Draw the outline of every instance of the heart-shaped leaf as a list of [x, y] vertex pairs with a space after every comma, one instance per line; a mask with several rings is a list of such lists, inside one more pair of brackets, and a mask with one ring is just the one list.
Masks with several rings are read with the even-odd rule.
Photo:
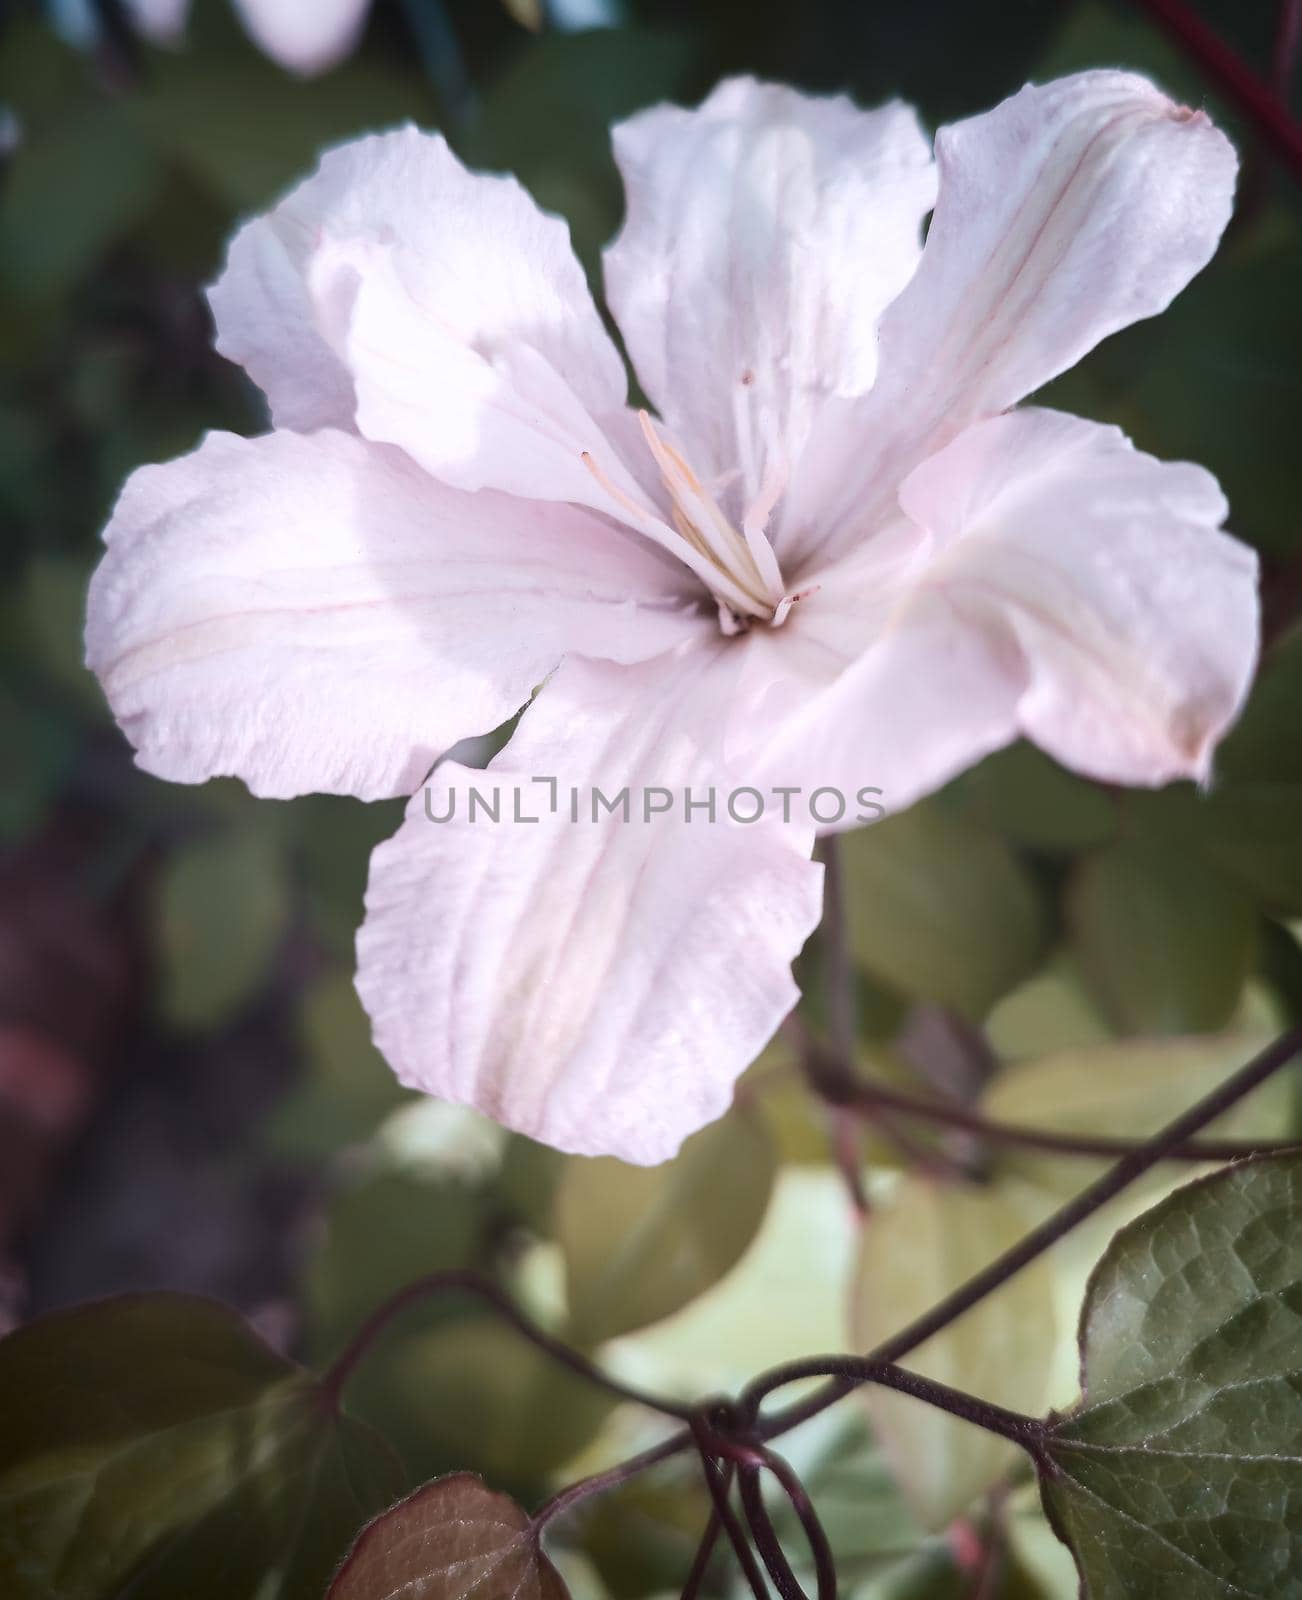
[[565, 1584], [542, 1550], [532, 1520], [513, 1500], [490, 1489], [474, 1474], [458, 1473], [433, 1481], [371, 1523], [361, 1534], [330, 1589], [326, 1600], [395, 1600], [418, 1595], [423, 1600], [547, 1600], [570, 1600]]
[[1046, 1512], [1076, 1558], [1086, 1600], [1231, 1600], [1295, 1600], [1302, 1595], [1302, 1252], [1302, 1157], [1290, 1155], [1244, 1162], [1187, 1185], [1117, 1234], [1089, 1283], [1080, 1329], [1085, 1401], [1075, 1414], [1051, 1425], [1040, 1480]]
[[736, 1110], [688, 1140], [675, 1160], [653, 1168], [634, 1167], [611, 1158], [574, 1158], [566, 1165], [555, 1200], [556, 1235], [564, 1253], [571, 1318], [570, 1335], [576, 1343], [593, 1344], [659, 1321], [703, 1294], [735, 1266], [757, 1235], [767, 1209], [775, 1176], [775, 1152], [761, 1120]]
[[268, 1347], [234, 1311], [198, 1297], [171, 1294], [127, 1296], [51, 1314], [0, 1340], [0, 1590], [8, 1600], [98, 1600], [127, 1595], [142, 1600], [318, 1600], [341, 1556], [360, 1526], [404, 1490], [401, 1474], [380, 1436], [338, 1413], [329, 1394], [312, 1376]]

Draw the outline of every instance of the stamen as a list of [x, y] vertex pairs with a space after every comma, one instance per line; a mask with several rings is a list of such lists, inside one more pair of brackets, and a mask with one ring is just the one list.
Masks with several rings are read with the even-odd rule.
[[644, 508], [639, 507], [631, 497], [617, 487], [606, 472], [599, 467], [590, 452], [585, 450], [580, 453], [584, 466], [607, 494], [639, 523], [644, 523], [647, 519], [647, 513]]

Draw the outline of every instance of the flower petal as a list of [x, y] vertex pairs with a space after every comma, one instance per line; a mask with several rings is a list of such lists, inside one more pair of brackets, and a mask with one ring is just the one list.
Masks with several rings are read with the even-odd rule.
[[305, 75], [322, 72], [348, 55], [358, 41], [371, 0], [234, 0], [250, 37], [266, 54], [291, 71]]
[[[683, 786], [701, 797], [718, 776], [711, 747], [729, 699], [737, 658], [723, 643], [710, 645], [625, 669], [569, 660], [543, 689], [508, 748], [486, 774], [443, 766], [429, 795], [432, 815], [446, 815], [448, 789], [455, 786], [459, 803], [453, 821], [433, 823], [417, 796], [399, 833], [373, 855], [365, 923], [358, 937], [359, 991], [374, 1023], [376, 1041], [404, 1084], [479, 1108], [511, 1127], [566, 1150], [651, 1164], [671, 1157], [684, 1137], [725, 1110], [735, 1081], [798, 997], [789, 965], [820, 915], [821, 869], [808, 861], [809, 832], [784, 829], [771, 820], [743, 826], [703, 815], [683, 817]], [[469, 782], [485, 794], [500, 786], [501, 823], [466, 815]], [[629, 821], [617, 812], [592, 822], [592, 785], [609, 797], [632, 785]], [[674, 812], [644, 820], [642, 785], [674, 791]], [[578, 822], [570, 819], [570, 786], [578, 786]], [[548, 776], [556, 775], [557, 811], [549, 804]], [[511, 820], [517, 792], [522, 814], [538, 822]]]
[[816, 407], [827, 394], [858, 395], [871, 386], [876, 368], [876, 323], [918, 264], [922, 220], [934, 201], [935, 177], [930, 151], [912, 110], [898, 103], [863, 113], [845, 97], [817, 97], [742, 77], [725, 82], [695, 111], [663, 105], [641, 113], [614, 129], [614, 147], [627, 189], [627, 220], [604, 260], [607, 293], [642, 384], [698, 469], [709, 475], [741, 473], [732, 497], [736, 509], [759, 498], [767, 478], [798, 453]]
[[1044, 409], [1027, 408], [969, 429], [908, 477], [900, 503], [942, 548], [927, 581], [1010, 630], [1027, 663], [1028, 683], [1017, 707], [1019, 729], [1063, 763], [1098, 779], [1155, 786], [1180, 777], [1208, 778], [1213, 748], [1241, 706], [1256, 663], [1259, 620], [1256, 558], [1249, 548], [1218, 530], [1227, 510], [1213, 476], [1191, 463], [1163, 463], [1136, 450], [1120, 431]]
[[825, 414], [786, 504], [784, 525], [807, 553], [824, 545], [824, 556], [867, 532], [894, 507], [895, 490], [909, 470], [972, 422], [1005, 409], [1075, 363], [1107, 334], [1162, 310], [1210, 258], [1230, 213], [1236, 165], [1233, 148], [1202, 112], [1175, 105], [1141, 77], [1114, 71], [1093, 71], [1021, 91], [990, 112], [943, 129], [938, 133], [939, 194], [920, 267], [881, 320], [879, 380], [863, 401], [838, 403]]
[[[1017, 703], [1026, 683], [1025, 665], [1005, 629], [973, 625], [956, 596], [923, 584], [900, 604], [859, 659], [826, 687], [795, 705], [769, 739], [763, 768], [766, 782], [801, 785], [806, 794], [826, 786], [847, 798], [839, 827], [853, 827], [862, 807], [850, 801], [865, 789], [889, 812], [902, 810], [1017, 736]], [[822, 801], [819, 815], [830, 815], [828, 802]]]
[[437, 757], [461, 737], [491, 729], [516, 710], [568, 649], [629, 661], [672, 647], [703, 623], [683, 611], [672, 572], [636, 541], [577, 509], [528, 505], [499, 495], [468, 496], [436, 484], [398, 452], [329, 431], [310, 437], [281, 432], [256, 440], [213, 434], [191, 455], [165, 466], [143, 468], [129, 480], [105, 536], [110, 547], [90, 587], [87, 656], [145, 770], [184, 783], [233, 772], [259, 794], [282, 797], [318, 789], [374, 798], [412, 791]]
[[[511, 361], [546, 370], [578, 406], [597, 414], [622, 405], [627, 390], [623, 366], [601, 323], [562, 221], [542, 213], [514, 179], [468, 174], [439, 136], [408, 129], [358, 140], [326, 155], [317, 171], [265, 217], [249, 223], [233, 241], [225, 273], [210, 292], [220, 352], [243, 365], [268, 396], [277, 425], [302, 429], [352, 425], [357, 403], [354, 379], [345, 362], [348, 324], [369, 266], [381, 275], [384, 294], [398, 296], [380, 354], [401, 367], [407, 338], [438, 352], [439, 364], [418, 374], [420, 384], [444, 419], [460, 405], [462, 418], [449, 445], [451, 476], [464, 488], [493, 480], [474, 460], [478, 434], [486, 457], [500, 456], [502, 441], [493, 429], [512, 402], [513, 375], [496, 370]], [[424, 463], [439, 459], [440, 441], [425, 441]], [[526, 414], [539, 397], [527, 388], [519, 404]]]

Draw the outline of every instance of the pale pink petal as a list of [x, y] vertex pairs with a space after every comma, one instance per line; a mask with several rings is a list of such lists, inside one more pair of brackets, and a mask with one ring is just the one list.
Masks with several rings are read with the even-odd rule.
[[[890, 812], [902, 810], [1018, 735], [1017, 704], [1027, 682], [1025, 663], [1007, 631], [989, 623], [984, 611], [968, 612], [962, 596], [923, 584], [911, 592], [881, 625], [876, 639], [830, 685], [792, 705], [768, 740], [762, 766], [766, 782], [800, 785], [806, 795], [824, 786], [846, 798], [839, 826], [852, 827], [865, 806], [855, 798], [865, 790]], [[831, 819], [836, 809], [831, 798], [818, 802], [817, 815]]]
[[[248, 224], [233, 241], [225, 273], [210, 292], [220, 352], [243, 365], [268, 396], [278, 425], [302, 429], [353, 425], [358, 400], [345, 355], [350, 321], [368, 267], [383, 274], [376, 298], [398, 297], [377, 321], [390, 320], [395, 349], [382, 339], [378, 355], [401, 366], [406, 340], [425, 342], [438, 363], [419, 375], [437, 417], [455, 409], [464, 386], [461, 421], [449, 445], [452, 474], [463, 487], [475, 480], [475, 430], [482, 425], [482, 449], [491, 456], [499, 447], [492, 427], [511, 404], [514, 376], [497, 374], [504, 363], [545, 369], [580, 409], [597, 415], [622, 405], [627, 388], [623, 366], [601, 323], [562, 221], [542, 213], [514, 179], [468, 174], [439, 137], [408, 129], [361, 139], [327, 154], [317, 171], [267, 215]], [[527, 383], [519, 405], [526, 413], [539, 397]], [[438, 458], [439, 441], [425, 441], [424, 459]]]
[[249, 34], [259, 48], [287, 69], [307, 76], [332, 67], [352, 51], [361, 33], [371, 0], [233, 0]]
[[644, 388], [703, 474], [736, 474], [730, 497], [736, 510], [757, 499], [801, 448], [814, 410], [828, 394], [857, 395], [871, 386], [876, 369], [876, 323], [918, 264], [922, 220], [934, 200], [935, 178], [929, 147], [910, 108], [897, 104], [863, 113], [844, 97], [816, 97], [748, 78], [725, 81], [695, 112], [664, 105], [641, 113], [614, 129], [615, 152], [627, 187], [627, 220], [605, 258], [606, 291]]
[[879, 377], [870, 394], [859, 402], [839, 402], [824, 413], [786, 505], [784, 526], [802, 550], [832, 552], [866, 533], [893, 508], [896, 488], [908, 471], [971, 422], [1004, 410], [1073, 364], [1110, 332], [1161, 311], [1209, 260], [1230, 213], [1236, 166], [1233, 148], [1202, 112], [1176, 105], [1142, 78], [1116, 71], [1095, 71], [1024, 89], [992, 111], [941, 130], [937, 138], [940, 190], [920, 267], [881, 321]]
[[495, 494], [468, 496], [434, 483], [402, 455], [342, 433], [277, 433], [254, 441], [214, 433], [188, 458], [139, 470], [127, 484], [105, 536], [109, 547], [90, 589], [87, 656], [144, 769], [175, 781], [196, 782], [221, 773], [241, 776], [255, 793], [279, 797], [320, 789], [371, 798], [411, 792], [437, 756], [462, 737], [491, 729], [519, 707], [567, 650], [632, 661], [674, 646], [704, 623], [683, 609], [675, 575], [652, 551], [575, 508], [532, 506]]
[[[1119, 431], [1038, 408], [1027, 408], [975, 425], [912, 472], [899, 497], [921, 541], [892, 586], [858, 570], [868, 639], [859, 658], [821, 689], [776, 701], [779, 725], [765, 738], [765, 771], [770, 780], [841, 788], [879, 787], [887, 810], [900, 810], [1000, 746], [1025, 734], [1066, 765], [1102, 780], [1155, 786], [1179, 777], [1207, 778], [1213, 747], [1240, 706], [1252, 676], [1257, 646], [1256, 562], [1249, 549], [1218, 530], [1226, 505], [1211, 475], [1189, 464], [1164, 464], [1135, 450]], [[830, 657], [845, 652], [855, 635], [843, 626]], [[855, 573], [831, 568], [828, 585]]]
[[[373, 1021], [377, 1043], [404, 1083], [484, 1111], [509, 1126], [563, 1149], [650, 1164], [671, 1157], [684, 1137], [725, 1110], [735, 1081], [798, 998], [789, 964], [819, 918], [821, 870], [807, 860], [810, 831], [726, 821], [722, 784], [716, 822], [682, 813], [683, 788], [690, 785], [699, 800], [720, 779], [714, 753], [717, 725], [727, 714], [738, 657], [720, 641], [629, 668], [568, 661], [537, 697], [508, 748], [485, 774], [442, 766], [429, 796], [433, 815], [445, 815], [449, 786], [459, 798], [453, 822], [431, 822], [418, 794], [398, 835], [375, 852], [358, 946], [360, 992]], [[487, 794], [499, 786], [502, 822], [466, 816], [470, 784]], [[593, 784], [608, 798], [630, 784], [630, 817], [590, 814]], [[643, 786], [664, 786], [678, 798], [673, 814], [643, 820]], [[541, 818], [532, 824], [511, 819], [517, 790], [523, 815]], [[547, 776], [557, 781], [558, 812], [548, 805]], [[570, 786], [579, 788], [579, 821], [570, 818]]]
[[1065, 764], [1094, 777], [1123, 783], [1156, 785], [1181, 777], [1207, 778], [1215, 744], [1237, 713], [1252, 678], [1258, 646], [1257, 562], [1249, 548], [1219, 530], [1228, 509], [1213, 476], [1195, 465], [1163, 463], [1136, 450], [1119, 431], [1036, 407], [976, 425], [912, 473], [900, 492], [903, 509], [934, 536], [941, 551], [928, 577], [965, 610], [980, 608], [1015, 637], [1027, 664], [1028, 683], [1017, 707], [1018, 728]]

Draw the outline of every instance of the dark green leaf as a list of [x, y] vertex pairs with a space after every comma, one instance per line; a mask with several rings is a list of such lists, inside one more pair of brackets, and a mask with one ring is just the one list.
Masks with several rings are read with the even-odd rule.
[[592, 1440], [613, 1406], [611, 1397], [580, 1376], [573, 1374], [497, 1317], [472, 1313], [401, 1341], [394, 1347], [389, 1377], [395, 1392], [403, 1395], [413, 1429], [420, 1429], [447, 1462], [478, 1469], [506, 1487], [524, 1489], [546, 1482], [546, 1474], [574, 1456]]
[[1011, 840], [1042, 851], [1069, 852], [1108, 842], [1117, 832], [1118, 812], [1115, 801], [1105, 790], [1069, 773], [1030, 744], [1020, 743], [987, 758], [954, 785], [954, 793], [977, 817]]
[[404, 1600], [417, 1595], [424, 1600], [550, 1600], [568, 1600], [567, 1588], [544, 1553], [527, 1514], [509, 1498], [493, 1491], [472, 1474], [458, 1473], [429, 1484], [365, 1528], [330, 1589], [326, 1600]]
[[610, 1158], [572, 1158], [562, 1177], [556, 1194], [556, 1235], [565, 1255], [572, 1339], [593, 1344], [662, 1319], [702, 1294], [735, 1265], [758, 1232], [768, 1206], [774, 1178], [775, 1156], [768, 1133], [758, 1118], [734, 1112], [690, 1138], [673, 1161], [654, 1168], [634, 1167]]
[[1191, 1033], [1211, 1031], [1225, 1024], [1237, 1003], [1253, 957], [1254, 920], [1252, 906], [1244, 894], [1219, 873], [1181, 850], [1149, 837], [1119, 842], [1082, 865], [1072, 885], [1070, 908], [1074, 942], [1081, 969], [1111, 1023], [1129, 1033]]
[[853, 953], [870, 973], [912, 997], [940, 1002], [978, 1020], [998, 998], [1032, 971], [1040, 954], [1044, 935], [1042, 908], [1030, 878], [1004, 843], [981, 826], [936, 804], [925, 803], [845, 837], [842, 844], [847, 890], [847, 919]]
[[1084, 1406], [1051, 1430], [1049, 1451], [1054, 1471], [1042, 1473], [1042, 1495], [1055, 1527], [1076, 1558], [1087, 1600], [1227, 1600], [1241, 1596], [1278, 1600], [1302, 1594], [1302, 1246], [1302, 1157], [1286, 1156], [1241, 1163], [1181, 1189], [1116, 1236], [1090, 1281], [1081, 1323]]
[[370, 1025], [350, 979], [342, 974], [331, 974], [314, 985], [303, 1002], [302, 1029], [305, 1058], [305, 1079], [276, 1107], [266, 1131], [267, 1142], [277, 1153], [299, 1159], [321, 1158], [367, 1138], [385, 1115], [413, 1098], [401, 1087], [371, 1041]]
[[162, 963], [162, 1005], [169, 1019], [184, 1026], [201, 1027], [219, 1024], [250, 999], [267, 978], [269, 964], [283, 934], [287, 910], [287, 894], [278, 842], [269, 830], [252, 826], [213, 835], [182, 850], [169, 861], [160, 888], [159, 929]]
[[313, 1377], [266, 1346], [237, 1314], [213, 1302], [181, 1295], [126, 1296], [46, 1316], [0, 1342], [0, 1567], [6, 1600], [99, 1600], [125, 1594], [143, 1600], [316, 1600], [357, 1528], [403, 1490], [394, 1460], [379, 1436], [336, 1411]]
[[107, 105], [92, 102], [68, 112], [47, 130], [24, 141], [0, 198], [0, 285], [22, 298], [50, 300], [65, 294], [113, 243], [125, 235], [149, 207], [161, 181], [161, 167], [152, 149]]
[[[411, 1281], [435, 1271], [470, 1265], [475, 1255], [486, 1215], [483, 1195], [469, 1183], [407, 1170], [374, 1172], [335, 1196], [328, 1211], [323, 1237], [307, 1271], [311, 1349], [325, 1359], [332, 1357], [376, 1306]], [[430, 1314], [447, 1314], [447, 1303], [431, 1308]], [[464, 1298], [453, 1309], [465, 1311]]]

